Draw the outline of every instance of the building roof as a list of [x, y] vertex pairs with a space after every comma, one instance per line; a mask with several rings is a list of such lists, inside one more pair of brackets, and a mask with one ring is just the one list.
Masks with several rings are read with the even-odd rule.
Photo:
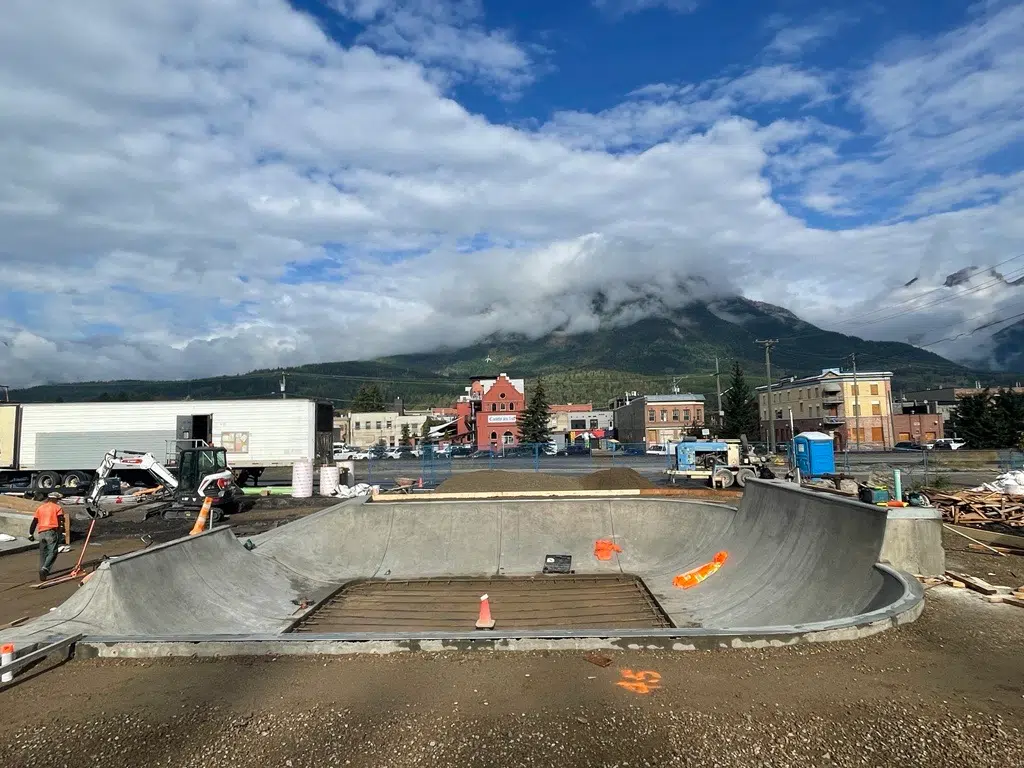
[[664, 402], [668, 403], [675, 402], [705, 402], [705, 396], [700, 394], [688, 393], [681, 393], [679, 394], [655, 395], [644, 395], [636, 399], [643, 399], [647, 402]]
[[[891, 378], [893, 374], [888, 371], [859, 371], [855, 374], [851, 371], [842, 371], [838, 369], [826, 369], [820, 374], [802, 378], [786, 379], [774, 382], [771, 386], [773, 390], [802, 386], [811, 383], [833, 380], [852, 381], [856, 378], [858, 380], [865, 380]], [[767, 391], [767, 385], [756, 386], [755, 391]]]

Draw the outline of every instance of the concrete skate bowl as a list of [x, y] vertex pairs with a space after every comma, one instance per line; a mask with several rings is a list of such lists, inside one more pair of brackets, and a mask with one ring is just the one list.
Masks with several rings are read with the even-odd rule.
[[[916, 618], [923, 607], [923, 592], [915, 579], [877, 562], [886, 526], [885, 510], [775, 482], [751, 481], [738, 507], [657, 497], [559, 498], [490, 501], [414, 500], [395, 502], [351, 500], [251, 539], [251, 551], [224, 528], [110, 561], [71, 599], [50, 614], [15, 631], [35, 641], [82, 633], [88, 646], [102, 655], [132, 655], [328, 652], [458, 648], [656, 647], [676, 648], [761, 646], [861, 637]], [[494, 631], [478, 631], [469, 621], [464, 630], [346, 631], [294, 634], [295, 625], [346, 586], [422, 579], [550, 579], [540, 574], [547, 554], [570, 555], [575, 576], [637, 576], [664, 620], [646, 627], [534, 628], [521, 624], [503, 628], [500, 614]], [[729, 553], [725, 565], [691, 590], [673, 586], [673, 577], [710, 561], [719, 550]], [[612, 540], [622, 549], [606, 561], [595, 558], [595, 541]], [[469, 595], [475, 613], [477, 595]]]

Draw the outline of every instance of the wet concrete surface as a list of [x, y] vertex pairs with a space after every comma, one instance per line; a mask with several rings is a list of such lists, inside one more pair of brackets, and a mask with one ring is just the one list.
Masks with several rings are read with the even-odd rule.
[[1024, 762], [1024, 667], [1019, 656], [1024, 609], [988, 604], [972, 593], [941, 587], [930, 591], [926, 613], [915, 623], [861, 641], [777, 649], [666, 653], [640, 651], [607, 653], [608, 667], [597, 666], [580, 653], [486, 653], [132, 662], [75, 661], [28, 677], [3, 694], [4, 718], [0, 722], [0, 752], [9, 766], [286, 766], [666, 766], [1014, 766]]

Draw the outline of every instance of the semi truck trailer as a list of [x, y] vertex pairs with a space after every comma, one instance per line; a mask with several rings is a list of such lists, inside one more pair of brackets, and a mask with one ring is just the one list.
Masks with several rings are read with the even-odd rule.
[[186, 447], [207, 446], [224, 447], [229, 465], [243, 485], [247, 478], [257, 476], [267, 467], [290, 466], [300, 459], [311, 459], [316, 467], [332, 461], [333, 406], [327, 402], [299, 398], [281, 399], [70, 403], [0, 403], [0, 486], [44, 490], [89, 487], [108, 450], [125, 449], [150, 454], [174, 471], [178, 455]]

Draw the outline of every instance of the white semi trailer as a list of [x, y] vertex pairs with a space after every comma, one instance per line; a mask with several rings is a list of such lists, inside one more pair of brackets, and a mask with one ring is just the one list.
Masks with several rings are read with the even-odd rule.
[[312, 459], [316, 467], [332, 460], [333, 405], [322, 402], [298, 398], [286, 399], [20, 404], [0, 402], [0, 486], [27, 486], [41, 490], [89, 486], [108, 449], [125, 449], [149, 453], [173, 468], [179, 449], [203, 444], [225, 447], [229, 466], [242, 476], [258, 476], [266, 467], [291, 466], [299, 459]]

